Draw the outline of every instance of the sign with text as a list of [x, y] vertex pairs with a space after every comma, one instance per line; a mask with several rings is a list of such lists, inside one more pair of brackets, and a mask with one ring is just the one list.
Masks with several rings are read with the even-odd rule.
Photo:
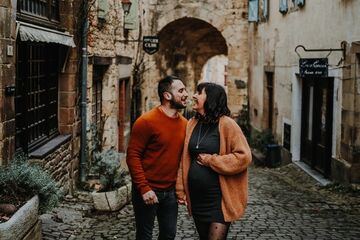
[[152, 54], [156, 53], [159, 49], [159, 38], [156, 36], [144, 36], [143, 39], [143, 50], [147, 53], [151, 55]]
[[300, 76], [303, 77], [327, 77], [328, 75], [328, 59], [326, 58], [300, 58], [299, 63], [299, 68]]

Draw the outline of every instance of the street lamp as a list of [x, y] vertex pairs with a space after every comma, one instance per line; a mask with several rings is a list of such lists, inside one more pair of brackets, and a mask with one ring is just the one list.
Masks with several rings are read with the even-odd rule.
[[130, 0], [121, 0], [122, 7], [124, 12], [124, 15], [128, 15], [132, 4]]

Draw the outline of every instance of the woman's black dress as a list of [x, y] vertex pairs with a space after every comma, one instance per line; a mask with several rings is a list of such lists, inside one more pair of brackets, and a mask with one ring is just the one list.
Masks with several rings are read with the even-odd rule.
[[189, 150], [191, 158], [191, 163], [188, 176], [190, 199], [191, 199], [192, 211], [194, 218], [203, 222], [217, 222], [224, 223], [224, 217], [221, 208], [221, 193], [219, 181], [219, 175], [209, 167], [203, 166], [197, 163], [196, 159], [198, 154], [202, 153], [215, 154], [219, 154], [220, 143], [219, 136], [218, 123], [203, 123], [199, 122], [195, 127], [189, 142]]

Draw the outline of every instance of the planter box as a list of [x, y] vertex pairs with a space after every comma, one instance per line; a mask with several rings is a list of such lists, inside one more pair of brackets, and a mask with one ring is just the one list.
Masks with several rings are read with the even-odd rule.
[[41, 239], [41, 230], [38, 211], [39, 201], [38, 196], [35, 196], [31, 199], [24, 205], [19, 209], [17, 211], [7, 222], [0, 224], [0, 240], [22, 240], [26, 239], [39, 240]]
[[256, 149], [252, 149], [252, 153], [253, 161], [256, 166], [265, 166], [266, 164], [266, 156], [262, 153]]
[[131, 200], [131, 183], [121, 187], [120, 188], [113, 191], [107, 192], [93, 192], [91, 193], [93, 200], [95, 209], [101, 211], [116, 211], [120, 209]]

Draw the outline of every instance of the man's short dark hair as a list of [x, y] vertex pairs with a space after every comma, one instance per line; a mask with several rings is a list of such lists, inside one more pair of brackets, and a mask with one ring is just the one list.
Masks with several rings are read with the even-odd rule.
[[160, 80], [158, 84], [158, 93], [160, 100], [160, 102], [162, 102], [164, 98], [163, 93], [166, 92], [170, 92], [171, 90], [171, 86], [174, 81], [175, 80], [179, 80], [181, 81], [179, 77], [175, 76], [171, 75], [173, 76], [167, 76]]

